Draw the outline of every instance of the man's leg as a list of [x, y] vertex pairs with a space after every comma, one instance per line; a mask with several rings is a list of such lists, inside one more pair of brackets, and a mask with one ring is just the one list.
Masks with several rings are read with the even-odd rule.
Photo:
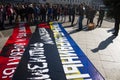
[[115, 35], [113, 36], [117, 36], [119, 31], [119, 25], [120, 23], [118, 19], [115, 19], [115, 29], [114, 27], [115, 31], [113, 34]]

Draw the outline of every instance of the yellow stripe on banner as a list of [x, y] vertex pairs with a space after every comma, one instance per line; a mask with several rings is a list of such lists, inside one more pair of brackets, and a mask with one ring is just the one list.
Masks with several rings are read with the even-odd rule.
[[54, 22], [49, 22], [50, 25], [54, 24], [52, 23]]
[[[59, 32], [59, 30], [57, 30], [57, 28], [52, 25], [53, 23], [52, 22], [50, 23], [50, 27], [53, 32], [56, 44], [56, 42], [59, 54], [60, 54], [60, 58], [62, 63], [62, 66], [63, 66], [64, 71], [66, 75], [67, 80], [85, 80], [83, 79], [84, 76], [82, 76], [78, 78], [79, 75], [81, 75], [80, 71], [78, 69], [75, 69], [75, 72], [70, 72], [70, 71], [73, 71], [73, 67], [68, 67], [68, 65], [78, 65], [74, 63], [71, 63], [71, 64], [64, 64], [65, 62], [68, 62], [68, 59], [63, 59], [66, 58], [65, 56], [63, 57], [63, 55], [62, 55], [63, 53], [61, 53], [61, 51], [58, 49], [61, 48], [62, 46], [61, 46], [63, 43], [62, 43], [62, 40], [63, 40], [63, 35]], [[60, 40], [61, 42], [58, 43], [57, 40]], [[67, 73], [66, 70], [71, 73]], [[72, 57], [67, 55], [67, 57]], [[69, 54], [69, 53], [68, 53]], [[85, 75], [86, 76], [86, 75]], [[75, 78], [76, 77], [76, 78]]]

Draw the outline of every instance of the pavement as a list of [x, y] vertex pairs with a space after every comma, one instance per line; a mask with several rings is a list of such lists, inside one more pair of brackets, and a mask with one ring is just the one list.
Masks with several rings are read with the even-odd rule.
[[[100, 28], [96, 28], [92, 30], [87, 30], [85, 29], [81, 31], [76, 31], [76, 30], [78, 27], [77, 21], [78, 17], [77, 16], [74, 23], [76, 24], [74, 26], [70, 26], [70, 23], [68, 22], [63, 23], [62, 25], [63, 25], [65, 29], [69, 34], [82, 50], [89, 59], [100, 73], [102, 74], [105, 79], [106, 80], [120, 80], [120, 75], [119, 77], [120, 71], [120, 40], [120, 34], [116, 37], [112, 36], [113, 29], [114, 23], [109, 21], [104, 20], [102, 26]], [[0, 31], [0, 51], [4, 45], [11, 34], [13, 29], [8, 29], [6, 30]], [[35, 26], [31, 26], [31, 29], [33, 33], [35, 29]], [[86, 25], [86, 19], [83, 20], [83, 25]], [[97, 15], [94, 20], [94, 23], [98, 22], [97, 21]]]

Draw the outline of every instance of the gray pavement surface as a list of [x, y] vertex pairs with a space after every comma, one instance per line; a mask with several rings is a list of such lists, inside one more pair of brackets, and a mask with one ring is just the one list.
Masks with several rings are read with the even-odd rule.
[[[81, 31], [75, 31], [78, 27], [78, 25], [77, 24], [71, 27], [69, 27], [70, 25], [69, 21], [68, 23], [66, 19], [66, 23], [61, 24], [63, 25], [65, 29], [69, 34], [82, 50], [89, 59], [94, 65], [97, 69], [103, 76], [105, 79], [106, 80], [120, 80], [120, 75], [119, 77], [120, 71], [120, 45], [119, 47], [120, 43], [120, 34], [116, 37], [112, 36], [113, 29], [114, 23], [107, 21], [104, 20], [101, 28], [96, 28], [92, 30], [85, 30], [85, 29]], [[0, 31], [0, 51], [4, 45], [9, 37], [12, 33], [12, 30], [14, 29], [7, 29], [9, 30]], [[34, 33], [35, 27], [36, 26], [31, 26], [32, 33], [33, 31]], [[86, 25], [86, 19], [83, 20], [83, 25]], [[78, 23], [77, 22], [78, 17], [77, 16], [74, 23]], [[94, 20], [95, 24], [97, 21], [97, 16]]]

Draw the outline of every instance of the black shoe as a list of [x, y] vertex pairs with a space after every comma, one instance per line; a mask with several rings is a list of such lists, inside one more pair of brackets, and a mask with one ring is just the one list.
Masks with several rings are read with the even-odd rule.
[[113, 36], [118, 36], [118, 34], [113, 34]]
[[70, 25], [73, 26], [73, 24]]
[[99, 29], [101, 26], [102, 25], [99, 25]]
[[97, 24], [96, 27], [98, 26]]
[[5, 28], [2, 28], [2, 30], [5, 30]]
[[2, 27], [0, 30], [4, 30], [6, 29]]
[[118, 34], [117, 33], [113, 33], [112, 32], [113, 36], [118, 36]]
[[114, 34], [115, 34], [115, 32], [111, 33]]

